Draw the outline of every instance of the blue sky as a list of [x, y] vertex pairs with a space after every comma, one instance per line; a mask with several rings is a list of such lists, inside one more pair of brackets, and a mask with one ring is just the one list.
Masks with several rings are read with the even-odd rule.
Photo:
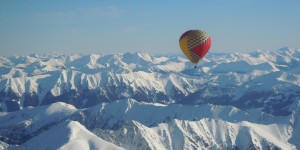
[[150, 1], [136, 0], [113, 0], [109, 1], [99, 0], [96, 1], [92, 0], [85, 1], [73, 0], [53, 0], [49, 1], [31, 0], [2, 0], [0, 3], [0, 55], [8, 56], [13, 55], [24, 55], [33, 53], [60, 52], [68, 54], [75, 53], [105, 53], [103, 54], [118, 52], [142, 52], [172, 54], [181, 52], [178, 43], [179, 38], [184, 31], [191, 29], [200, 29], [204, 30], [210, 34], [212, 38], [212, 43], [211, 52], [246, 52], [259, 49], [264, 50], [274, 50], [285, 46], [296, 48], [300, 48], [300, 0], [187, 0], [183, 1], [167, 0], [154, 0]]

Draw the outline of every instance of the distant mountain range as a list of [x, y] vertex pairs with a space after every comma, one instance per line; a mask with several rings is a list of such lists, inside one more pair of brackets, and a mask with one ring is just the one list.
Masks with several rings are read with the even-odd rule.
[[[120, 53], [104, 55], [100, 54], [75, 54], [71, 55], [55, 54], [4, 57], [0, 55], [0, 149], [34, 149], [37, 143], [44, 149], [72, 148], [83, 149], [87, 148], [140, 149], [270, 149], [300, 149], [300, 130], [299, 125], [300, 117], [299, 113], [300, 103], [300, 49], [288, 48], [283, 48], [276, 51], [256, 51], [248, 53], [210, 53], [199, 63], [197, 68], [183, 56], [171, 55], [153, 55], [145, 53]], [[61, 132], [63, 136], [55, 137], [54, 132]], [[83, 142], [79, 148], [77, 141]]]

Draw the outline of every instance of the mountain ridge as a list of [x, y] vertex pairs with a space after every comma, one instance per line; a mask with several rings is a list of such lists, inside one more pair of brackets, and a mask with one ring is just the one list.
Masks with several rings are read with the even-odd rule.
[[[85, 128], [95, 137], [97, 136], [102, 139], [117, 146], [127, 149], [138, 149], [142, 148], [155, 149], [191, 149], [189, 148], [204, 149], [235, 148], [274, 149], [278, 148], [285, 149], [295, 149], [300, 146], [297, 140], [299, 127], [299, 107], [300, 101], [291, 115], [287, 116], [275, 116], [267, 114], [255, 109], [246, 111], [230, 106], [219, 106], [211, 104], [207, 104], [192, 106], [178, 104], [164, 105], [157, 103], [149, 103], [141, 102], [131, 99], [115, 101], [110, 103], [102, 103], [89, 108], [77, 109], [74, 106], [60, 102], [45, 106], [26, 108], [17, 112], [4, 112], [0, 113], [0, 136], [1, 141], [9, 143], [8, 147], [15, 145], [21, 145], [16, 148], [29, 147], [35, 145], [34, 143], [39, 142], [35, 137], [42, 135], [53, 134], [51, 131], [59, 126], [65, 129], [60, 132], [69, 132], [68, 126], [69, 122], [76, 122], [81, 128]], [[86, 136], [79, 136], [80, 139]], [[3, 143], [2, 146], [8, 146]], [[67, 143], [55, 144], [60, 145]]]
[[[103, 55], [101, 54], [93, 54], [83, 55], [75, 54], [71, 55], [55, 54], [5, 57], [1, 56], [0, 67], [0, 111], [16, 111], [24, 108], [28, 106], [35, 106], [47, 105], [59, 101], [71, 104], [78, 108], [86, 108], [104, 102], [110, 102], [121, 99], [132, 98], [140, 101], [160, 103], [164, 104], [177, 103], [192, 105], [210, 103], [221, 105], [229, 105], [244, 109], [258, 108], [265, 112], [277, 115], [289, 115], [292, 111], [289, 107], [295, 103], [300, 95], [300, 71], [298, 66], [300, 65], [300, 49], [287, 48], [283, 48], [276, 51], [258, 51], [247, 53], [233, 53], [225, 54], [209, 53], [206, 58], [201, 61], [197, 69], [193, 69], [193, 65], [185, 58], [178, 56], [173, 56], [153, 55], [145, 53], [120, 53]], [[249, 95], [256, 95], [253, 100]], [[269, 108], [269, 104], [277, 108]], [[279, 105], [284, 107], [278, 109]]]

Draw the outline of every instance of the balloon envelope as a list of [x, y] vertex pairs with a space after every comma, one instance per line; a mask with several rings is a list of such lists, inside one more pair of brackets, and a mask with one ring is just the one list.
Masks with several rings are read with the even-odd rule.
[[209, 35], [205, 32], [201, 30], [189, 30], [182, 34], [179, 41], [179, 44], [182, 51], [192, 63], [196, 64], [205, 56], [209, 49], [211, 45], [211, 39]]

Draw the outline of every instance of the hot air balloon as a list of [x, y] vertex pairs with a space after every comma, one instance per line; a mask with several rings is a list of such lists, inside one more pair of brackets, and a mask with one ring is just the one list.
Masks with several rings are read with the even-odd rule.
[[204, 56], [205, 56], [209, 49], [211, 45], [211, 39], [209, 35], [205, 32], [201, 30], [189, 30], [182, 34], [179, 41], [179, 44], [182, 51], [191, 62], [195, 64], [195, 69], [197, 64]]

